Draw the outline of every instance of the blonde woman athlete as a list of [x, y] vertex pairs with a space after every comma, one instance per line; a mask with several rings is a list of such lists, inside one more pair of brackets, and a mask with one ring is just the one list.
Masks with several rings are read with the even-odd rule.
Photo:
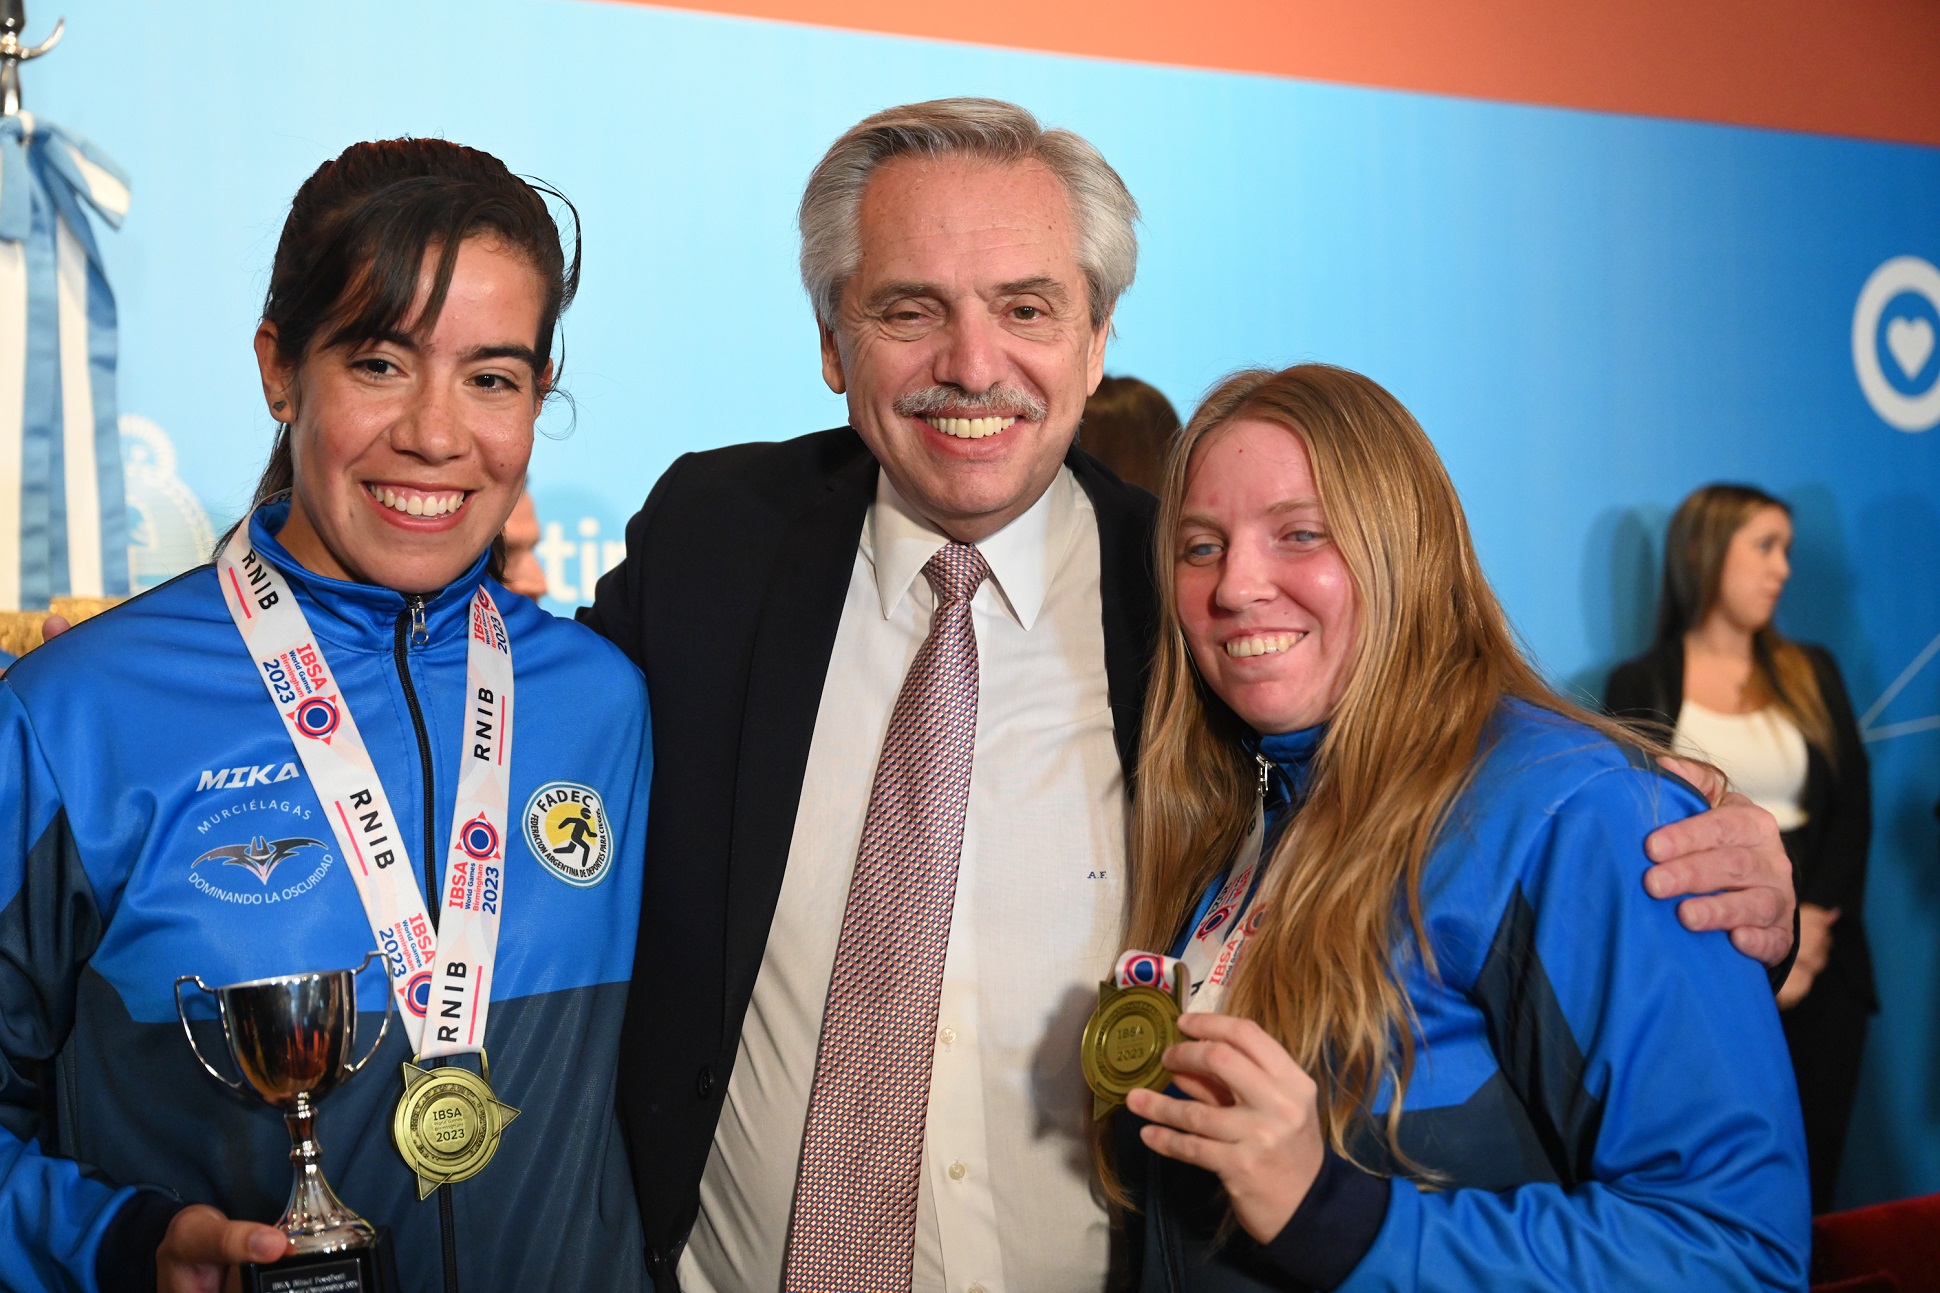
[[1170, 464], [1159, 524], [1163, 619], [1135, 808], [1132, 948], [1183, 959], [1194, 992], [1165, 1061], [1175, 1083], [1167, 1092], [1136, 1089], [1116, 1121], [1116, 1182], [1133, 1205], [1143, 1289], [1219, 1293], [1272, 1289], [1624, 1290], [1802, 1288], [1810, 1217], [1799, 1110], [1769, 982], [1722, 934], [1691, 935], [1641, 884], [1646, 834], [1703, 808], [1698, 795], [1657, 771], [1637, 737], [1556, 697], [1522, 655], [1476, 560], [1458, 498], [1426, 435], [1386, 390], [1345, 370], [1314, 365], [1229, 379], [1196, 414]]

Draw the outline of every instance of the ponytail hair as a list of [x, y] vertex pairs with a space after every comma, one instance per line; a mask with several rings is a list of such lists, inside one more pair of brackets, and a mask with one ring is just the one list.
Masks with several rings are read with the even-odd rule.
[[[294, 370], [316, 349], [357, 343], [402, 330], [407, 318], [420, 333], [434, 327], [444, 304], [460, 248], [472, 235], [489, 234], [525, 258], [545, 285], [535, 347], [541, 372], [551, 360], [558, 319], [578, 291], [581, 261], [577, 212], [566, 198], [548, 186], [513, 175], [498, 157], [438, 138], [358, 142], [318, 168], [297, 191], [279, 239], [261, 320], [275, 328], [277, 356]], [[248, 511], [294, 488], [294, 469], [288, 422], [278, 431]], [[564, 204], [574, 223], [573, 252], [568, 261], [547, 197]], [[426, 256], [435, 249], [438, 258], [423, 309], [412, 319]], [[491, 570], [495, 578], [502, 568], [503, 547], [495, 538]], [[540, 393], [548, 397], [557, 385], [557, 367], [552, 384]], [[218, 552], [236, 530], [233, 526], [218, 543]]]

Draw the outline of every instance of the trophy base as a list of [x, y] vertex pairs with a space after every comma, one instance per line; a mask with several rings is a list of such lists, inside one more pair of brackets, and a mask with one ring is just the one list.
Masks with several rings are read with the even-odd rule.
[[396, 1293], [399, 1288], [394, 1251], [388, 1228], [378, 1227], [372, 1246], [326, 1253], [298, 1254], [270, 1264], [246, 1264], [240, 1267], [242, 1293]]

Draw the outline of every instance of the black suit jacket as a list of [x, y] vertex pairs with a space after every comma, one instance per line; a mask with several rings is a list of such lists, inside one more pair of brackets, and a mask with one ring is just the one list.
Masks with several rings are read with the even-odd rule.
[[[845, 427], [779, 443], [750, 444], [685, 456], [669, 467], [627, 529], [627, 559], [601, 580], [585, 622], [624, 649], [648, 677], [654, 748], [642, 915], [634, 979], [620, 1050], [620, 1101], [656, 1287], [674, 1293], [677, 1253], [698, 1212], [699, 1188], [781, 886], [819, 703], [865, 516], [875, 495], [878, 465], [855, 431]], [[1156, 502], [1074, 447], [1066, 461], [1094, 505], [1099, 530], [1105, 660], [1117, 745], [1130, 782], [1156, 623], [1151, 534]]]
[[[1877, 1008], [1871, 959], [1863, 921], [1863, 899], [1871, 830], [1870, 780], [1867, 755], [1842, 678], [1830, 654], [1818, 646], [1799, 644], [1808, 656], [1832, 722], [1836, 764], [1808, 742], [1808, 772], [1801, 806], [1808, 815], [1807, 824], [1783, 837], [1792, 862], [1797, 900], [1843, 912], [1833, 931], [1833, 949], [1826, 969], [1813, 988], [1833, 984], [1869, 1011]], [[1684, 649], [1681, 641], [1671, 641], [1616, 667], [1606, 684], [1604, 708], [1617, 717], [1649, 720], [1675, 727], [1684, 699]]]

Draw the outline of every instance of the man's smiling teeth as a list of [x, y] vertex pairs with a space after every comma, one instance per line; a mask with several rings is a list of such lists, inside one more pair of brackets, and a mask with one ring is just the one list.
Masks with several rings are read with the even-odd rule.
[[455, 512], [463, 506], [467, 496], [464, 491], [421, 491], [366, 484], [365, 489], [373, 499], [394, 510], [414, 516], [441, 516]]
[[1305, 633], [1283, 633], [1250, 636], [1229, 641], [1223, 647], [1230, 658], [1245, 658], [1274, 654], [1288, 650], [1306, 635]]
[[1014, 417], [989, 417], [967, 418], [928, 416], [924, 420], [934, 428], [944, 434], [959, 438], [977, 439], [998, 433], [1018, 420]]

